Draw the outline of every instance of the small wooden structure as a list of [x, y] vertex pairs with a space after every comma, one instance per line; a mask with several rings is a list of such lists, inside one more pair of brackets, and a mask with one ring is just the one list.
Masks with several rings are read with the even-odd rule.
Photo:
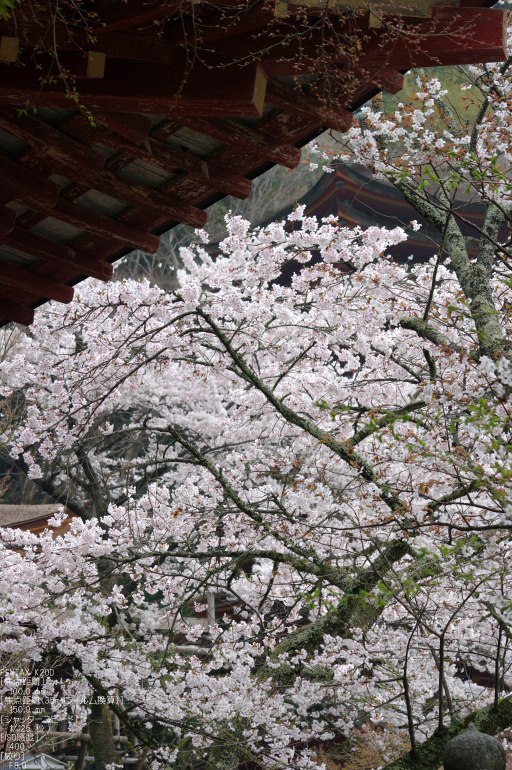
[[276, 163], [293, 169], [300, 161], [300, 147], [327, 128], [343, 131], [351, 125], [351, 111], [381, 89], [396, 93], [402, 86], [402, 72], [413, 67], [498, 61], [505, 59], [505, 12], [486, 8], [477, 0], [380, 0], [306, 0], [298, 4], [272, 0], [89, 0], [64, 6], [56, 21], [42, 11], [35, 17], [24, 0], [11, 21], [0, 21], [0, 235], [0, 322], [32, 323], [34, 308], [49, 299], [70, 303], [74, 285], [88, 275], [107, 282], [112, 273], [112, 263], [135, 248], [154, 253], [159, 248], [159, 235], [180, 222], [199, 227], [207, 221], [204, 209], [226, 194], [244, 198], [250, 194], [252, 179]]
[[[47, 528], [49, 527], [48, 522], [62, 507], [62, 505], [53, 503], [47, 504], [32, 505], [12, 504], [0, 504], [0, 527], [14, 528], [32, 532], [39, 535]], [[53, 531], [56, 535], [65, 533], [69, 528], [69, 519], [59, 527], [53, 528]], [[71, 518], [74, 514], [68, 512]]]

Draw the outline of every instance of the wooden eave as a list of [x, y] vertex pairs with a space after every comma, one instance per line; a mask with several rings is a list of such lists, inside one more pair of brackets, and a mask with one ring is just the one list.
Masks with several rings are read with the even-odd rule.
[[[112, 263], [136, 248], [153, 254], [159, 247], [159, 235], [181, 222], [201, 228], [207, 219], [204, 209], [227, 194], [245, 199], [250, 193], [251, 180], [276, 163], [292, 168], [300, 162], [300, 147], [327, 128], [344, 131], [351, 125], [351, 112], [380, 89], [398, 93], [403, 83], [402, 72], [420, 66], [480, 63], [505, 60], [506, 13], [471, 0], [413, 0], [400, 18], [409, 37], [389, 38], [385, 24], [391, 0], [362, 8], [355, 16], [346, 10], [346, 0], [329, 17], [329, 29], [322, 25], [322, 0], [294, 4], [265, 1], [214, 0], [190, 4], [168, 0], [110, 0], [90, 6], [97, 9], [98, 21], [93, 38], [71, 20], [48, 30], [20, 16], [8, 23], [0, 21], [0, 171], [3, 181], [0, 205], [0, 322], [32, 323], [34, 309], [49, 299], [70, 303], [74, 285], [89, 275], [107, 282], [112, 274]], [[60, 68], [71, 74], [78, 93], [78, 109], [59, 76], [42, 82], [41, 74], [53, 71], [51, 48], [54, 42]], [[339, 45], [339, 38], [349, 32], [359, 40], [357, 63]], [[319, 54], [321, 44], [328, 55], [329, 80], [325, 78], [326, 62]]]
[[[49, 504], [23, 505], [24, 504], [0, 504], [0, 527], [29, 531], [35, 534], [40, 534], [49, 527], [48, 522], [54, 515], [58, 513], [62, 506], [59, 504], [51, 503]], [[65, 533], [69, 528], [70, 524], [70, 519], [74, 518], [74, 514], [68, 511], [68, 519], [59, 527], [55, 527], [52, 529], [54, 536], [61, 535]]]

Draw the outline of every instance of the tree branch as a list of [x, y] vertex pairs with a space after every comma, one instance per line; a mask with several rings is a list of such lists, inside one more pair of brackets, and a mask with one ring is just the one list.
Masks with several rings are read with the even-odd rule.
[[417, 401], [387, 412], [381, 419], [372, 421], [353, 436], [351, 440], [351, 444], [356, 445], [381, 428], [391, 424], [401, 417], [409, 414], [410, 412], [418, 410], [426, 406], [426, 402], [422, 401]]
[[[400, 326], [405, 329], [415, 331], [421, 338], [426, 339], [441, 347], [449, 349], [460, 354], [465, 352], [463, 348], [458, 344], [450, 340], [441, 332], [432, 327], [422, 319], [414, 317], [400, 319]], [[469, 358], [476, 358], [475, 352], [471, 352]]]
[[[67, 492], [59, 492], [51, 481], [47, 479], [33, 479], [34, 483], [56, 502], [61, 504], [79, 517], [85, 522], [95, 517], [82, 506], [75, 501], [71, 500]], [[23, 459], [19, 458], [17, 459], [9, 458], [11, 463], [21, 470], [27, 477], [29, 472], [29, 467]]]
[[198, 308], [197, 313], [205, 320], [224, 347], [246, 381], [250, 383], [265, 396], [267, 400], [288, 422], [297, 426], [326, 446], [335, 454], [348, 464], [358, 469], [365, 480], [377, 486], [379, 490], [381, 500], [395, 513], [401, 513], [407, 509], [404, 503], [386, 484], [382, 484], [370, 464], [360, 455], [355, 452], [350, 441], [343, 443], [334, 439], [332, 435], [316, 425], [313, 421], [301, 416], [282, 402], [269, 387], [264, 384], [254, 371], [234, 349], [227, 337], [208, 314]]

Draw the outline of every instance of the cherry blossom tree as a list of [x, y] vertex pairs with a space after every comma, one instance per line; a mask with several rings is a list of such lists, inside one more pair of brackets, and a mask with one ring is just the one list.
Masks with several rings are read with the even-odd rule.
[[[395, 764], [437, 769], [445, 740], [471, 718], [493, 733], [512, 723], [509, 700], [501, 700], [511, 662], [511, 363], [512, 285], [508, 272], [509, 247], [501, 234], [510, 214], [510, 63], [469, 70], [483, 100], [473, 128], [458, 127], [444, 105], [438, 82], [421, 79], [417, 102], [386, 118], [369, 108], [340, 151], [390, 178], [440, 234], [439, 256], [427, 264], [397, 265], [387, 252], [407, 236], [403, 229], [349, 230], [335, 220], [315, 221], [299, 207], [285, 222], [254, 230], [240, 216], [227, 217], [228, 234], [216, 259], [198, 245], [183, 250], [174, 290], [128, 280], [106, 285], [85, 284], [72, 307], [47, 306], [2, 360], [2, 441], [15, 465], [64, 508], [52, 526], [75, 514], [64, 534], [1, 530], [0, 613], [3, 621], [0, 651], [46, 668], [58, 659], [61, 675], [32, 690], [32, 699], [53, 699], [51, 717], [81, 729], [88, 721], [98, 770], [118, 761], [108, 711], [116, 713], [144, 760], [180, 768], [311, 768], [321, 764], [321, 749], [365, 724], [408, 733], [412, 753]], [[470, 257], [460, 226], [456, 192], [462, 185], [478, 194], [488, 210], [475, 258]], [[208, 594], [229, 596], [232, 612], [210, 618], [209, 628], [190, 620], [204, 611]], [[279, 282], [282, 267], [290, 259], [301, 265], [289, 287]], [[490, 671], [493, 688], [479, 686], [466, 672]], [[447, 128], [428, 127], [432, 109], [447, 117]], [[15, 686], [20, 673], [4, 680], [5, 693]]]

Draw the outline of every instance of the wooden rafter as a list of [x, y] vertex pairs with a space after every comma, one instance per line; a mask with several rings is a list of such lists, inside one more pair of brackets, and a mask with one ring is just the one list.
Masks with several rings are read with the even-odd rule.
[[[227, 67], [225, 71], [196, 65], [190, 75], [186, 77], [186, 62], [184, 66], [148, 65], [109, 59], [103, 79], [83, 80], [80, 85], [80, 103], [89, 110], [134, 113], [157, 113], [165, 116], [186, 115], [246, 117], [259, 117], [262, 113], [267, 79], [264, 71], [258, 63], [243, 67]], [[5, 71], [0, 84], [0, 103], [19, 105], [31, 101], [55, 108], [69, 108], [74, 102], [70, 100], [69, 84], [58, 78], [42, 84], [40, 72], [31, 67], [29, 59], [24, 59], [21, 67], [12, 67], [9, 71], [9, 77]], [[59, 59], [64, 70], [72, 71], [77, 57], [84, 57], [78, 53], [63, 53]], [[43, 56], [42, 72], [50, 72], [52, 68], [51, 58], [46, 61]], [[0, 68], [9, 66], [1, 63]]]
[[390, 67], [381, 67], [376, 70], [375, 69], [368, 73], [361, 73], [360, 79], [363, 83], [370, 82], [388, 93], [396, 94], [404, 88], [404, 75]]
[[343, 132], [352, 126], [352, 114], [335, 103], [327, 104], [323, 101], [304, 93], [299, 89], [293, 89], [275, 80], [268, 81], [266, 101], [271, 104], [280, 108], [285, 112], [292, 115], [298, 115], [315, 120], [320, 124], [328, 128]]
[[[65, 126], [67, 134], [89, 146], [93, 145], [106, 139], [109, 131], [94, 126], [90, 121], [78, 114], [66, 121]], [[61, 213], [53, 212], [53, 218], [64, 221], [74, 226], [79, 226], [80, 217], [90, 221], [87, 229], [103, 242], [105, 239], [103, 235], [110, 220], [106, 217], [95, 217], [87, 214], [87, 209], [75, 210], [74, 214], [68, 210]], [[129, 228], [119, 229], [114, 223], [111, 227], [110, 237], [116, 242], [132, 243], [133, 247], [152, 252], [156, 251], [155, 244], [159, 241], [151, 236], [149, 240], [145, 238], [146, 234], [137, 232]], [[24, 163], [44, 176], [51, 175], [55, 169], [53, 161], [43, 154], [31, 148], [23, 154]], [[20, 218], [24, 228], [31, 228], [43, 222], [48, 217], [48, 212], [45, 208], [23, 214]], [[74, 183], [60, 190], [60, 196], [62, 200], [72, 202], [89, 191], [90, 187]], [[126, 156], [124, 162], [120, 163], [117, 158], [110, 159], [104, 164], [111, 170], [120, 170], [131, 163], [134, 158]], [[29, 249], [28, 253], [33, 254]]]
[[[265, 140], [273, 141], [275, 145], [289, 147], [306, 137], [310, 137], [317, 128], [317, 123], [297, 116], [293, 121], [283, 120], [281, 115], [272, 115], [262, 120], [259, 131], [264, 131]], [[262, 163], [262, 155], [240, 147], [228, 147], [216, 156], [216, 162], [224, 164], [229, 167], [238, 167], [242, 173], [249, 174]], [[176, 183], [174, 193], [192, 202], [197, 202], [208, 198], [214, 191], [208, 187], [189, 186], [186, 178]], [[112, 259], [117, 252], [114, 246], [107, 250], [96, 238], [86, 236], [80, 240], [80, 248], [105, 259]], [[162, 222], [156, 219], [151, 220], [139, 210], [122, 215], [122, 220], [138, 227], [144, 226], [150, 229], [159, 227]], [[238, 126], [240, 125], [229, 120], [228, 125]], [[293, 148], [297, 154], [300, 160], [300, 153], [297, 149]]]
[[14, 211], [4, 206], [0, 206], [0, 240], [6, 236], [11, 233], [15, 224], [16, 215]]
[[59, 198], [54, 208], [49, 207], [44, 204], [32, 207], [38, 212], [48, 217], [54, 218], [90, 232], [107, 239], [109, 243], [113, 240], [132, 249], [137, 248], [150, 253], [154, 253], [158, 250], [160, 242], [158, 237], [149, 233], [93, 211], [77, 204]]
[[52, 207], [57, 201], [59, 194], [59, 186], [53, 182], [28, 169], [4, 156], [0, 156], [0, 172], [2, 176], [3, 196], [11, 196], [10, 200], [18, 200], [29, 205], [43, 205]]
[[103, 34], [110, 31], [139, 25], [172, 16], [177, 9], [182, 5], [183, 0], [126, 0], [126, 2], [99, 2], [90, 7], [96, 14], [98, 22], [91, 30], [91, 34]]
[[[296, 152], [297, 164], [300, 159], [300, 151], [292, 145], [306, 137], [310, 137], [317, 128], [317, 123], [297, 116], [293, 121], [283, 120], [281, 115], [271, 115], [261, 121], [258, 132], [251, 130], [249, 137], [250, 141], [247, 147], [229, 146], [216, 155], [216, 163], [240, 169], [241, 173], [249, 174], [263, 162], [261, 152], [254, 152], [253, 134], [260, 134], [265, 137], [265, 142], [273, 142], [276, 147], [290, 147]], [[196, 203], [209, 197], [215, 191], [207, 186], [190, 185], [185, 178], [175, 184], [173, 193]], [[80, 248], [105, 259], [111, 259], [117, 253], [114, 246], [107, 250], [96, 238], [84, 236], [80, 242]], [[122, 221], [141, 227], [156, 228], [162, 224], [161, 220], [148, 218], [142, 211], [138, 210], [121, 215]], [[223, 138], [227, 136], [226, 128], [232, 131], [234, 127], [247, 128], [232, 121], [227, 121], [227, 127], [224, 121], [207, 121], [217, 125], [217, 128], [223, 131]], [[195, 128], [194, 123], [189, 127], [199, 130], [199, 123]]]
[[26, 306], [2, 297], [1, 301], [3, 317], [13, 322], [28, 326], [32, 324], [34, 319], [34, 310]]
[[260, 158], [293, 169], [300, 163], [300, 151], [292, 145], [277, 140], [267, 134], [263, 128], [257, 131], [249, 127], [231, 120], [219, 119], [181, 118], [181, 124], [205, 135], [247, 151]]
[[14, 226], [10, 232], [3, 237], [2, 241], [3, 245], [29, 255], [39, 260], [53, 264], [62, 265], [67, 268], [73, 268], [77, 271], [103, 281], [107, 281], [112, 277], [113, 271], [112, 265], [97, 259], [92, 259], [89, 255], [82, 253], [75, 248], [68, 247], [44, 237], [30, 232], [19, 226]]
[[28, 144], [35, 149], [42, 151], [58, 163], [73, 168], [81, 168], [85, 166], [93, 172], [101, 172], [105, 162], [105, 157], [71, 138], [39, 119], [25, 114], [18, 114], [16, 110], [0, 105], [0, 127]]
[[[85, 189], [94, 189], [120, 201], [148, 208], [175, 220], [198, 228], [205, 224], [207, 215], [202, 210], [150, 188], [144, 187], [127, 179], [123, 179], [119, 177], [109, 169], [103, 169], [100, 173], [90, 169], [80, 163], [63, 163], [52, 159], [52, 171], [68, 177], [76, 175], [80, 182], [86, 184]], [[30, 168], [41, 169], [41, 158], [37, 155], [30, 157], [26, 155], [24, 164]], [[22, 200], [30, 202], [26, 196]], [[45, 170], [50, 170], [48, 165]]]
[[[186, 171], [189, 176], [200, 183], [206, 183], [210, 184], [220, 191], [241, 199], [247, 198], [250, 193], [252, 185], [250, 181], [243, 177], [169, 145], [148, 134], [144, 143], [136, 144], [111, 133], [105, 137], [100, 128], [96, 136], [90, 129], [87, 119], [77, 117], [72, 122], [64, 124], [62, 129], [78, 139], [90, 145], [100, 142], [123, 153], [127, 161], [122, 160], [120, 168], [126, 167], [135, 158], [143, 160], [149, 164], [171, 173], [178, 170]], [[107, 168], [113, 170], [112, 165], [107, 161]], [[117, 159], [113, 159], [113, 163], [117, 165]]]
[[148, 140], [151, 127], [151, 121], [142, 115], [129, 113], [101, 112], [94, 116], [97, 121], [108, 128], [112, 132], [137, 145], [144, 143]]
[[100, 173], [89, 172], [86, 168], [80, 170], [80, 181], [85, 183], [88, 187], [99, 191], [121, 201], [151, 209], [176, 221], [188, 224], [194, 227], [202, 227], [206, 222], [207, 214], [202, 210], [150, 188], [144, 187], [128, 179], [121, 178], [107, 168]]
[[242, 199], [248, 198], [253, 184], [246, 178], [228, 171], [220, 167], [202, 160], [190, 154], [176, 149], [156, 139], [148, 139], [146, 145], [140, 147], [111, 135], [105, 142], [108, 146], [113, 147], [133, 158], [138, 158], [150, 164], [167, 171], [182, 170], [187, 171], [190, 178], [200, 183], [208, 183], [214, 188], [228, 195]]
[[32, 271], [21, 268], [13, 264], [9, 264], [4, 262], [0, 262], [0, 281], [12, 287], [33, 293], [36, 297], [40, 295], [48, 299], [52, 299], [62, 303], [68, 303], [72, 301], [74, 293], [73, 289], [70, 287], [40, 275]]

